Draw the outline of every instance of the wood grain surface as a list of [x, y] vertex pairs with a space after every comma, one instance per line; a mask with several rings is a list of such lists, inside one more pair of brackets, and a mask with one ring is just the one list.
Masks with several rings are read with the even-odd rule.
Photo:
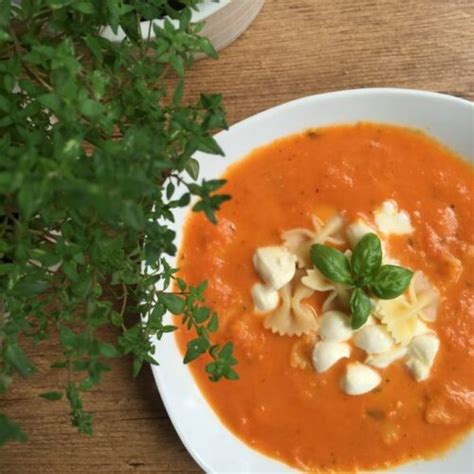
[[[223, 51], [218, 61], [203, 60], [197, 63], [189, 76], [190, 94], [206, 91], [223, 93], [230, 124], [270, 107], [295, 98], [322, 92], [359, 87], [392, 86], [439, 91], [474, 100], [474, 0], [267, 0], [259, 16], [243, 36]], [[50, 343], [31, 350], [34, 362], [44, 371], [27, 382], [19, 380], [14, 387], [0, 402], [0, 408], [22, 424], [31, 439], [27, 445], [12, 443], [0, 452], [0, 473], [27, 473], [190, 472], [200, 470], [185, 450], [167, 416], [148, 368], [135, 380], [131, 377], [131, 363], [126, 360], [113, 362], [113, 372], [106, 374], [103, 384], [86, 397], [87, 408], [95, 414], [95, 435], [91, 438], [77, 434], [69, 424], [67, 403], [51, 403], [38, 398], [38, 394], [61, 386], [63, 375], [48, 371], [50, 361], [60, 353], [59, 347]]]

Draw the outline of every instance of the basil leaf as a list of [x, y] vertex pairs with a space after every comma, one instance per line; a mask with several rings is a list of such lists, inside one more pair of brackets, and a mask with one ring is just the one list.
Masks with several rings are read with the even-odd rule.
[[354, 249], [351, 260], [351, 264], [354, 275], [361, 278], [371, 277], [380, 268], [382, 261], [382, 251], [380, 239], [373, 233], [369, 233], [361, 238]]
[[312, 260], [314, 264], [321, 272], [324, 276], [330, 280], [338, 283], [353, 284], [351, 273], [350, 265], [348, 260], [342, 252], [336, 249], [320, 244], [316, 244], [311, 247], [310, 254]]
[[401, 295], [406, 290], [410, 283], [413, 273], [411, 270], [395, 265], [382, 265], [375, 275], [373, 281], [369, 286], [374, 295], [382, 299], [391, 299]]
[[351, 295], [350, 301], [350, 305], [352, 314], [352, 318], [351, 323], [352, 329], [357, 329], [364, 325], [367, 320], [370, 314], [371, 310], [371, 302], [369, 298], [361, 288], [355, 288]]

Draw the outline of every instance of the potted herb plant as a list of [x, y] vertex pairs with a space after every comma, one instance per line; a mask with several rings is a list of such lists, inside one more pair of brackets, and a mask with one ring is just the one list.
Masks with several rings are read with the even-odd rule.
[[[237, 1], [225, 0], [199, 0], [188, 3], [191, 7], [191, 22], [196, 23], [202, 23], [201, 35], [209, 39], [217, 51], [228, 45], [236, 39], [247, 29], [262, 7], [265, 0], [241, 0]], [[178, 0], [169, 0], [160, 10], [156, 10], [144, 8], [139, 28], [139, 33], [143, 38], [154, 37], [153, 25], [164, 27], [164, 16], [176, 25], [176, 12], [184, 8], [185, 3]], [[125, 24], [116, 30], [109, 26], [105, 27], [102, 31], [102, 35], [112, 41], [122, 41], [129, 33], [126, 23]], [[146, 0], [150, 4], [154, 3]]]
[[[0, 0], [0, 396], [17, 377], [31, 377], [37, 370], [28, 357], [28, 346], [56, 337], [62, 348], [62, 358], [51, 362], [52, 370], [66, 371], [66, 385], [40, 395], [49, 400], [68, 399], [72, 424], [82, 433], [92, 433], [92, 415], [84, 409], [80, 395], [99, 384], [103, 373], [109, 369], [106, 359], [128, 355], [133, 358], [133, 372], [137, 375], [144, 362], [155, 363], [150, 335], [161, 336], [176, 329], [161, 322], [166, 311], [183, 315], [196, 342], [186, 361], [208, 351], [213, 361], [208, 370], [212, 379], [236, 378], [233, 358], [219, 356], [224, 348], [211, 344], [217, 318], [202, 300], [205, 283], [193, 289], [180, 280], [178, 290], [171, 287], [176, 271], [168, 266], [163, 256], [177, 252], [169, 226], [175, 208], [185, 206], [196, 196], [195, 211], [203, 211], [213, 222], [219, 206], [230, 197], [218, 193], [222, 181], [198, 182], [199, 164], [192, 156], [195, 151], [223, 154], [211, 135], [214, 130], [227, 127], [220, 96], [203, 94], [191, 104], [183, 101], [186, 68], [191, 67], [195, 53], [218, 56], [209, 40], [199, 35], [200, 26], [192, 22], [192, 9], [200, 4], [199, 0], [183, 0], [179, 9], [166, 0], [108, 0], [50, 0], [22, 1], [19, 6]], [[25, 440], [25, 433], [4, 413], [0, 413], [0, 445], [11, 439]], [[140, 33], [140, 19], [159, 16], [164, 11], [176, 21], [164, 20], [162, 25], [152, 25], [153, 33], [147, 42]], [[127, 31], [127, 38], [118, 43], [103, 36], [103, 25], [109, 25], [113, 32]], [[176, 183], [185, 184], [187, 191], [177, 196]], [[145, 274], [141, 270], [142, 261], [152, 270]], [[118, 307], [112, 303], [111, 293], [121, 302]], [[225, 347], [226, 354], [233, 348], [229, 342]], [[160, 282], [162, 291], [152, 289]]]

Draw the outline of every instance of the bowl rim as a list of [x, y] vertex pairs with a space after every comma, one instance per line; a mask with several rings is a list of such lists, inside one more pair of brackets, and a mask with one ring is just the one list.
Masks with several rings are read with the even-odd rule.
[[[466, 99], [443, 93], [426, 90], [406, 88], [382, 87], [369, 87], [362, 88], [339, 90], [310, 95], [284, 102], [270, 108], [266, 109], [239, 121], [229, 127], [233, 129], [240, 128], [243, 124], [247, 125], [247, 123], [256, 121], [278, 112], [282, 109], [286, 109], [295, 108], [306, 102], [316, 99], [340, 98], [354, 96], [369, 96], [382, 93], [387, 96], [403, 94], [407, 96], [416, 97], [422, 96], [426, 98], [439, 99], [452, 103], [458, 103], [459, 105], [471, 107], [474, 112], [474, 103]], [[223, 130], [214, 135], [214, 138], [218, 139], [227, 133], [229, 130]]]
[[[474, 103], [466, 99], [432, 91], [407, 88], [383, 87], [370, 87], [342, 90], [338, 90], [306, 96], [285, 102], [264, 110], [231, 125], [228, 130], [223, 130], [213, 136], [218, 141], [226, 136], [230, 130], [237, 131], [244, 127], [248, 127], [256, 123], [282, 111], [297, 108], [306, 103], [315, 100], [334, 99], [356, 97], [361, 98], [370, 97], [376, 95], [394, 96], [402, 94], [408, 97], [441, 100], [447, 103], [456, 104], [462, 107], [467, 107], [472, 115], [472, 120], [474, 125]], [[171, 405], [169, 394], [166, 389], [166, 381], [160, 371], [160, 366], [151, 365], [152, 374], [164, 406], [175, 431], [188, 452], [203, 471], [208, 472], [216, 472], [193, 446], [193, 441], [187, 432], [185, 433], [180, 424]], [[211, 409], [214, 415], [223, 426], [225, 430], [235, 437], [241, 443], [246, 446], [259, 456], [281, 463], [290, 473], [294, 468], [279, 460], [268, 456], [252, 448], [234, 434], [220, 419], [198, 386], [199, 391], [205, 402]], [[412, 460], [395, 466], [394, 469], [412, 465]], [[462, 445], [466, 442], [471, 443], [469, 434], [458, 444]], [[440, 454], [450, 456], [451, 450]], [[176, 347], [176, 340], [173, 334], [171, 338]], [[232, 161], [227, 163], [229, 167], [236, 162]], [[188, 367], [189, 377], [194, 378]], [[174, 261], [175, 256], [169, 260]], [[290, 131], [288, 135], [295, 133]], [[352, 123], [350, 120], [345, 123]], [[159, 342], [163, 344], [164, 340]]]

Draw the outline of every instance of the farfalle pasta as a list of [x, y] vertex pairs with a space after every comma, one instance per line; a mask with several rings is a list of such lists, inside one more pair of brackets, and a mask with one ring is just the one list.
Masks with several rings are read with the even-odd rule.
[[299, 336], [317, 331], [318, 327], [316, 310], [311, 306], [302, 302], [302, 300], [312, 295], [313, 291], [300, 283], [293, 284], [289, 283], [279, 291], [281, 299], [281, 305], [264, 319], [264, 327], [275, 333], [282, 335], [293, 336]]
[[340, 245], [344, 243], [341, 233], [344, 223], [343, 219], [338, 213], [324, 224], [317, 216], [313, 215], [312, 218], [313, 230], [302, 228], [293, 229], [283, 232], [281, 236], [285, 247], [297, 257], [298, 267], [301, 268], [312, 266], [309, 256], [309, 249], [314, 243]]
[[440, 299], [439, 291], [434, 287], [422, 272], [416, 271], [413, 277], [408, 292], [408, 298], [413, 307], [419, 308], [417, 315], [425, 321], [432, 322], [436, 320]]
[[391, 300], [380, 300], [375, 304], [374, 313], [388, 329], [396, 341], [402, 345], [407, 345], [413, 337], [429, 330], [422, 321], [432, 322], [436, 319], [439, 302], [439, 293], [429, 282], [422, 272], [415, 272], [408, 290], [407, 294]]
[[347, 287], [345, 285], [332, 282], [323, 276], [317, 268], [314, 268], [307, 270], [307, 274], [302, 279], [302, 283], [306, 286], [318, 292], [329, 292], [321, 308], [321, 312], [325, 312], [331, 309], [348, 309], [349, 300], [350, 294]]

